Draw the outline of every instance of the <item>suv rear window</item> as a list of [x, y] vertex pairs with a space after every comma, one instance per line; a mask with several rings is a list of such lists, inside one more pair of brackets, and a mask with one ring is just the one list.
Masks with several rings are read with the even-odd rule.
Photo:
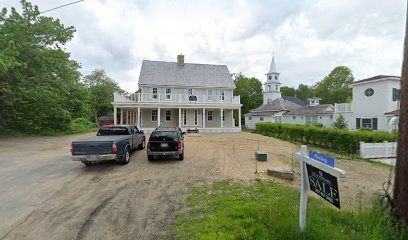
[[128, 129], [125, 127], [103, 127], [102, 129], [101, 127], [97, 134], [99, 136], [119, 135], [129, 135]]
[[174, 142], [178, 141], [178, 133], [175, 131], [155, 131], [151, 133], [150, 138], [151, 141], [172, 141]]

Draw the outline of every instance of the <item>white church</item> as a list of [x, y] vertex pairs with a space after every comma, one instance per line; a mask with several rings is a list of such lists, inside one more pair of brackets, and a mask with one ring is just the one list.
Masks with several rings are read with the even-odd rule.
[[268, 73], [266, 73], [266, 81], [264, 84], [263, 105], [245, 114], [245, 127], [251, 129], [255, 129], [255, 124], [259, 122], [285, 123], [288, 124], [320, 124], [326, 127], [330, 127], [335, 119], [341, 114], [345, 117], [349, 130], [355, 130], [362, 129], [392, 131], [397, 130], [398, 126], [399, 105], [400, 95], [400, 77], [392, 76], [380, 75], [356, 81], [351, 84], [353, 101], [350, 103], [336, 103], [334, 106], [330, 104], [319, 104], [320, 98], [310, 98], [306, 102], [298, 98], [289, 96], [282, 96], [280, 89], [281, 84], [280, 75], [276, 67], [275, 59], [273, 56]]
[[255, 124], [259, 122], [288, 123], [286, 124], [308, 124], [317, 123], [321, 124], [325, 127], [330, 127], [333, 121], [334, 110], [334, 106], [329, 104], [319, 104], [320, 98], [311, 98], [306, 101], [304, 101], [296, 97], [290, 96], [283, 96], [280, 91], [281, 83], [280, 78], [280, 74], [277, 70], [274, 56], [273, 56], [268, 73], [266, 73], [266, 82], [264, 83], [263, 104], [259, 107], [250, 111], [249, 113], [245, 114], [245, 126], [250, 129], [255, 129]]

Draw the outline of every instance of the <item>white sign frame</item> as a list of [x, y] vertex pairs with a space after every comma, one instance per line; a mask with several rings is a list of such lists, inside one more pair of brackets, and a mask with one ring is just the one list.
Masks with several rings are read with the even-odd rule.
[[307, 147], [308, 146], [302, 145], [299, 153], [296, 153], [295, 156], [300, 162], [301, 184], [300, 198], [299, 219], [299, 226], [301, 231], [304, 232], [305, 230], [306, 224], [307, 202], [309, 186], [308, 173], [307, 175], [306, 163], [326, 172], [334, 176], [342, 178], [346, 176], [346, 172], [344, 170], [334, 167], [333, 168], [315, 160], [309, 157]]

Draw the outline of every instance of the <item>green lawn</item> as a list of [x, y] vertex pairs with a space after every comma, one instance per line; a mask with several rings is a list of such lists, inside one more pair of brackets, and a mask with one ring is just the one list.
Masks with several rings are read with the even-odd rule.
[[338, 210], [323, 200], [311, 198], [309, 197], [306, 232], [301, 234], [298, 225], [298, 215], [299, 193], [293, 189], [276, 183], [259, 181], [248, 185], [235, 183], [228, 181], [215, 182], [212, 186], [204, 186], [192, 189], [192, 194], [187, 200], [188, 211], [179, 214], [175, 225], [172, 238], [177, 239], [328, 239], [332, 240], [339, 239], [408, 239], [408, 228], [396, 229], [390, 223], [390, 219], [385, 215], [370, 207], [356, 212]]

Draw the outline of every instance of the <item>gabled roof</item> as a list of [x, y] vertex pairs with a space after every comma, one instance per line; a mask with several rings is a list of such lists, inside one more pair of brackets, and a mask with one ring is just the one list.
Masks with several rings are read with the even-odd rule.
[[378, 75], [373, 77], [372, 77], [356, 81], [352, 82], [351, 85], [363, 83], [373, 81], [377, 81], [379, 80], [393, 78], [391, 79], [399, 80], [402, 78], [398, 76], [384, 75]]
[[334, 107], [330, 104], [321, 104], [323, 105], [311, 106], [305, 106], [298, 108], [286, 113], [285, 115], [324, 115], [328, 114], [329, 115], [334, 114]]
[[194, 87], [221, 88], [234, 89], [235, 85], [228, 69], [226, 65], [197, 64], [191, 63], [186, 63], [182, 65], [179, 65], [175, 62], [153, 61], [143, 60], [139, 80], [139, 85], [169, 86]]
[[278, 98], [274, 100], [257, 108], [250, 111], [250, 113], [269, 112], [274, 113], [272, 112], [277, 112], [287, 110], [292, 110], [297, 108], [301, 106], [297, 104], [287, 100], [283, 98]]
[[294, 103], [301, 106], [305, 106], [307, 105], [307, 101], [305, 101], [293, 96], [282, 96], [282, 98], [284, 98], [286, 100]]

